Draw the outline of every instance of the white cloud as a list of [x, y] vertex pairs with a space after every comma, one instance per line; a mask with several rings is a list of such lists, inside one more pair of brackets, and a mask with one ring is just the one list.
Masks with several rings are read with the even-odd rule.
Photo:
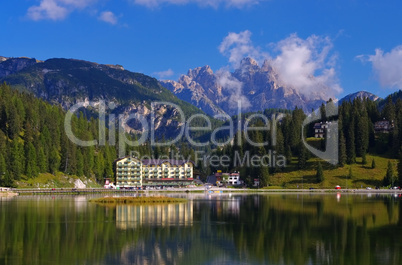
[[174, 71], [171, 69], [167, 69], [169, 70], [154, 73], [154, 75], [158, 76], [161, 80], [162, 79], [173, 76], [174, 75]]
[[218, 84], [224, 88], [225, 89], [227, 89], [230, 94], [229, 103], [229, 107], [235, 110], [238, 106], [239, 101], [241, 104], [242, 109], [247, 109], [252, 106], [251, 105], [251, 104], [246, 96], [244, 96], [242, 92], [243, 84], [242, 82], [238, 80], [230, 74], [230, 72], [225, 69], [221, 69], [216, 72], [217, 80]]
[[110, 24], [115, 25], [118, 23], [118, 20], [114, 13], [110, 11], [105, 11], [100, 14], [99, 19], [100, 20]]
[[304, 40], [300, 38], [295, 34], [292, 35], [276, 44], [274, 49], [279, 52], [275, 57], [270, 59], [271, 64], [278, 73], [280, 81], [286, 85], [295, 88], [300, 93], [308, 97], [313, 98], [317, 95], [325, 95], [333, 98], [338, 94], [342, 92], [342, 88], [339, 85], [335, 69], [336, 56], [329, 54], [333, 46], [332, 41], [327, 37], [321, 37], [313, 35]]
[[260, 2], [264, 0], [133, 0], [135, 4], [141, 5], [145, 6], [149, 8], [154, 8], [159, 6], [163, 4], [184, 5], [186, 4], [193, 3], [197, 4], [201, 6], [208, 6], [216, 8], [220, 6], [221, 5], [223, 5], [227, 7], [231, 7], [240, 8], [260, 3]]
[[35, 21], [36, 21], [44, 19], [57, 20], [61, 20], [65, 18], [68, 14], [70, 12], [64, 7], [59, 6], [55, 0], [42, 0], [39, 6], [33, 6], [28, 9], [27, 16], [31, 19]]
[[269, 53], [264, 51], [259, 47], [254, 45], [251, 40], [251, 32], [247, 30], [239, 33], [229, 33], [224, 39], [220, 45], [219, 50], [223, 55], [228, 57], [231, 65], [236, 68], [239, 66], [241, 59], [248, 57], [252, 58], [261, 64], [263, 60], [267, 60], [276, 71], [281, 85], [289, 86], [297, 90], [301, 94], [309, 98], [318, 98], [324, 96], [333, 98], [342, 91], [338, 81], [335, 69], [336, 60], [336, 56], [330, 54], [333, 45], [331, 40], [327, 37], [321, 37], [313, 35], [305, 39], [301, 39], [295, 33], [285, 39], [269, 46], [273, 48]]
[[402, 89], [402, 45], [401, 45], [394, 48], [389, 52], [384, 53], [384, 51], [380, 49], [375, 49], [375, 55], [364, 56], [359, 56], [363, 61], [365, 56], [366, 59], [372, 63], [373, 70], [378, 80], [382, 87], [389, 88], [395, 88]]
[[241, 60], [246, 57], [250, 57], [256, 60], [261, 62], [262, 59], [268, 57], [268, 55], [262, 52], [260, 48], [253, 45], [251, 38], [252, 33], [247, 30], [242, 32], [238, 33], [231, 32], [226, 36], [222, 42], [219, 47], [219, 51], [225, 56], [229, 57], [229, 62], [235, 67], [239, 66]]
[[44, 20], [46, 19], [51, 20], [62, 20], [66, 18], [69, 14], [75, 10], [84, 9], [98, 0], [41, 0], [39, 5], [30, 7], [27, 12], [27, 17], [35, 21]]

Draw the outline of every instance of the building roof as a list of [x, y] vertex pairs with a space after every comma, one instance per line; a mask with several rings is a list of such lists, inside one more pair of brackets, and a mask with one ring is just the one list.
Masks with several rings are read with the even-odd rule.
[[164, 163], [169, 163], [170, 165], [177, 166], [181, 166], [185, 164], [186, 163], [190, 163], [194, 165], [195, 164], [193, 161], [189, 160], [183, 160], [165, 159], [144, 159], [140, 160], [140, 159], [129, 156], [125, 156], [127, 157], [122, 157], [115, 160], [114, 161], [115, 163], [120, 161], [124, 159], [131, 159], [134, 161], [138, 161], [142, 163], [144, 165], [161, 165]]
[[141, 164], [146, 165], [161, 165], [164, 163], [168, 163], [171, 165], [176, 166], [180, 166], [186, 163], [190, 163], [194, 164], [195, 163], [189, 160], [182, 160], [164, 159], [145, 159], [140, 161], [143, 163]]

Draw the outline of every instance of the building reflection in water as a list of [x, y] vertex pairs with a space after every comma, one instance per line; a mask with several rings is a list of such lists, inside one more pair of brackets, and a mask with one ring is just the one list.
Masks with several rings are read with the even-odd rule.
[[178, 226], [191, 226], [193, 222], [193, 202], [189, 201], [188, 203], [165, 204], [155, 205], [120, 205], [116, 206], [116, 226], [120, 229], [126, 229], [135, 228], [144, 225], [171, 226], [171, 225]]

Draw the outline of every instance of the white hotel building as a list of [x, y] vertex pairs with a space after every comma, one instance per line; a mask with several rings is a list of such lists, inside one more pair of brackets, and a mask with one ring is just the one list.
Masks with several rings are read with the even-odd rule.
[[116, 174], [115, 178], [117, 187], [126, 188], [148, 186], [185, 186], [193, 184], [193, 171], [194, 165], [192, 161], [176, 160], [165, 160], [157, 159], [141, 160], [131, 157], [126, 157], [116, 161]]

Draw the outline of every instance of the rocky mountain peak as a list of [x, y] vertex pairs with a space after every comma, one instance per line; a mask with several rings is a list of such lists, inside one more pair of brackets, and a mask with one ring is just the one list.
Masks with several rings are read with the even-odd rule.
[[262, 70], [261, 69], [258, 64], [255, 60], [249, 57], [245, 57], [247, 58], [242, 59], [240, 63], [240, 65], [235, 71], [233, 74], [238, 79], [242, 77], [249, 79], [256, 73], [260, 72]]
[[239, 67], [232, 73], [228, 72], [215, 74], [209, 66], [199, 67], [189, 70], [187, 75], [182, 75], [177, 83], [167, 82], [161, 83], [181, 99], [191, 103], [211, 115], [217, 114], [223, 111], [229, 115], [234, 114], [236, 110], [232, 108], [234, 98], [237, 98], [248, 101], [250, 106], [246, 111], [261, 111], [268, 108], [276, 108], [293, 109], [297, 106], [308, 111], [319, 106], [325, 99], [316, 97], [313, 99], [307, 98], [301, 95], [293, 88], [285, 85], [280, 82], [280, 78], [269, 60], [265, 61], [261, 68], [253, 58], [248, 57], [241, 60]]
[[241, 66], [258, 66], [257, 60], [256, 62], [253, 58], [249, 57], [245, 57], [247, 58], [242, 59], [240, 63]]
[[270, 61], [269, 60], [265, 60], [261, 68], [262, 71], [265, 72], [274, 71]]
[[195, 69], [189, 69], [187, 75], [188, 76], [192, 78], [197, 78], [199, 76], [209, 76], [213, 75], [213, 70], [209, 67], [211, 66], [206, 65], [206, 66], [194, 68]]
[[351, 94], [350, 94], [339, 100], [339, 103], [341, 103], [344, 101], [352, 101], [357, 98], [363, 100], [367, 98], [373, 101], [376, 101], [382, 99], [376, 95], [366, 91], [359, 91]]

